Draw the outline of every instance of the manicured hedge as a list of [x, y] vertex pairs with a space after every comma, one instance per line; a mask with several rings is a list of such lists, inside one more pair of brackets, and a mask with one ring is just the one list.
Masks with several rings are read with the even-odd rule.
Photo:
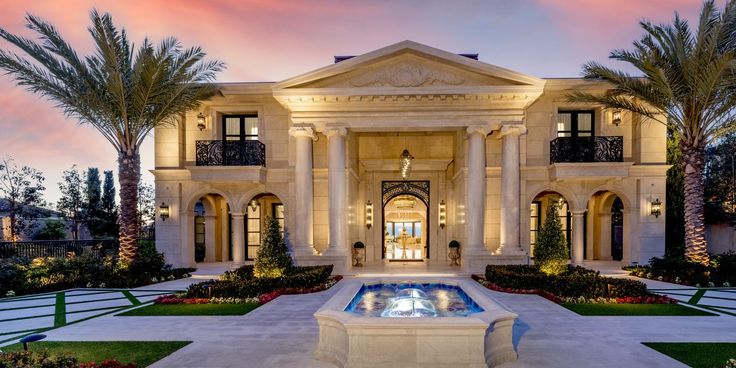
[[645, 284], [632, 280], [611, 278], [600, 276], [598, 272], [580, 267], [569, 267], [564, 273], [555, 276], [543, 274], [536, 266], [518, 265], [487, 265], [485, 276], [487, 281], [497, 286], [504, 288], [522, 290], [541, 290], [562, 297], [608, 298], [648, 296]]
[[219, 297], [249, 298], [272, 292], [279, 289], [302, 288], [312, 288], [327, 282], [332, 272], [333, 265], [325, 265], [323, 266], [300, 266], [290, 268], [285, 276], [277, 278], [256, 278], [252, 276], [253, 266], [244, 266], [231, 272], [220, 281], [210, 281], [191, 285], [187, 291], [187, 297], [194, 298]]
[[629, 267], [625, 268], [633, 275], [643, 277], [674, 283], [690, 285], [711, 286], [732, 286], [736, 285], [736, 253], [731, 252], [723, 254], [717, 255], [711, 257], [711, 263], [707, 265], [688, 261], [683, 258], [651, 258], [649, 266], [637, 267]]

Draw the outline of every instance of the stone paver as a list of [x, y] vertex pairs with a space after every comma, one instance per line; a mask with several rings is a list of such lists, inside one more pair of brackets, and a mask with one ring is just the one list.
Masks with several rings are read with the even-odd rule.
[[[282, 296], [244, 316], [214, 317], [123, 317], [108, 315], [47, 332], [50, 340], [190, 340], [195, 342], [151, 366], [154, 368], [173, 367], [191, 368], [245, 367], [330, 367], [330, 365], [314, 360], [312, 356], [318, 337], [318, 327], [312, 314], [341, 287], [340, 283], [328, 291], [305, 295]], [[487, 291], [492, 297], [520, 315], [514, 331], [519, 360], [503, 367], [659, 367], [676, 368], [684, 365], [641, 344], [641, 342], [695, 341], [736, 342], [736, 318], [729, 316], [697, 317], [583, 317], [545, 299], [534, 295], [518, 295]]]

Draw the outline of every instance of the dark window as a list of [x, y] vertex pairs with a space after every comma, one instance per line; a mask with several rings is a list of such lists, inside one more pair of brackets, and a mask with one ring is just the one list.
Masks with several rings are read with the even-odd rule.
[[282, 235], [283, 237], [284, 233], [285, 223], [284, 208], [283, 204], [279, 203], [273, 203], [272, 206], [272, 214], [274, 218], [278, 221]]
[[581, 137], [594, 137], [594, 111], [558, 111], [557, 136], [560, 137], [570, 137], [574, 138]]
[[223, 140], [228, 141], [258, 140], [258, 116], [255, 114], [248, 114], [246, 115], [224, 115], [222, 123], [223, 125]]

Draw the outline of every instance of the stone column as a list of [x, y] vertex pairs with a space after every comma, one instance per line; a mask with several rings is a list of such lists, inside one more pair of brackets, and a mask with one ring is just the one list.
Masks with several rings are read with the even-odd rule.
[[347, 129], [343, 127], [329, 127], [324, 129], [323, 133], [328, 137], [329, 155], [328, 160], [329, 164], [328, 179], [329, 225], [329, 246], [326, 253], [330, 255], [343, 255], [347, 253], [347, 222], [346, 203], [347, 199], [346, 186], [346, 179], [345, 138], [347, 133]]
[[468, 165], [468, 170], [466, 192], [466, 217], [467, 251], [471, 252], [479, 252], [485, 250], [484, 228], [485, 216], [486, 188], [486, 137], [491, 131], [490, 127], [486, 125], [476, 125], [467, 127], [468, 141], [467, 159]]
[[216, 262], [216, 252], [215, 250], [216, 246], [215, 242], [216, 236], [215, 236], [217, 216], [215, 215], [205, 215], [205, 220], [204, 224], [205, 232], [205, 245], [206, 249], [204, 262]]
[[512, 254], [521, 252], [520, 241], [520, 141], [520, 135], [526, 134], [527, 128], [522, 125], [504, 125], [501, 129], [499, 137], [502, 141], [501, 189], [500, 230], [500, 247], [497, 252], [499, 254]]
[[303, 126], [289, 128], [289, 134], [295, 138], [295, 174], [294, 178], [295, 192], [295, 253], [309, 255], [314, 254], [313, 241], [313, 162], [312, 143], [316, 137], [312, 128]]
[[244, 213], [231, 213], [232, 219], [232, 254], [233, 262], [237, 263], [241, 263], [245, 262], [244, 220]]
[[572, 215], [572, 265], [584, 265], [584, 241], [585, 231], [584, 222], [585, 210], [577, 210], [571, 211]]

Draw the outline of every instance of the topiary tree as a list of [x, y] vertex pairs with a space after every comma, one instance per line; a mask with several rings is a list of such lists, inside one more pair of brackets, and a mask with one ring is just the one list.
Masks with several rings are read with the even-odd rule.
[[556, 275], [565, 271], [569, 257], [567, 244], [558, 215], [558, 205], [551, 200], [547, 210], [545, 222], [540, 230], [538, 241], [534, 249], [534, 261], [541, 271], [549, 275]]
[[288, 268], [292, 267], [292, 259], [288, 253], [288, 249], [282, 234], [279, 223], [274, 217], [266, 217], [266, 231], [262, 245], [258, 249], [254, 267], [254, 276], [260, 278], [274, 278], [283, 276]]

